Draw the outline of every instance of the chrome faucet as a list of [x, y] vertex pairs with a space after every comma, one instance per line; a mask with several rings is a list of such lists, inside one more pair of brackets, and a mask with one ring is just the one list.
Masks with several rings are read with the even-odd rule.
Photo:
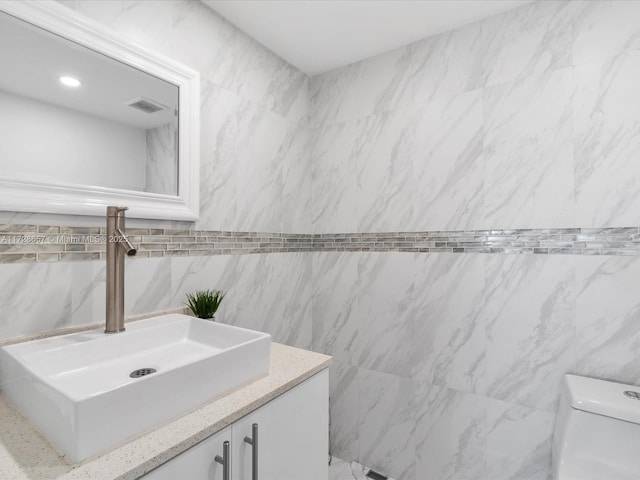
[[124, 234], [125, 222], [125, 212], [129, 207], [107, 206], [107, 237], [106, 260], [106, 322], [105, 333], [117, 333], [125, 330], [124, 323], [124, 255], [134, 256], [137, 251]]

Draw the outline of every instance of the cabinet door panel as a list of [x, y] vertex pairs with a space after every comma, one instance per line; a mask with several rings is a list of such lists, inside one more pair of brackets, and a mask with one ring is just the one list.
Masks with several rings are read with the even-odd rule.
[[142, 480], [223, 480], [223, 469], [221, 464], [215, 462], [216, 455], [223, 456], [223, 441], [231, 441], [231, 427], [227, 427], [213, 436], [208, 438], [142, 477]]
[[232, 427], [232, 445], [234, 473], [233, 480], [252, 480], [252, 446], [244, 442], [245, 436], [252, 437], [252, 424], [258, 423], [259, 446], [258, 450], [259, 480], [326, 480], [328, 475], [327, 459], [328, 445], [328, 371], [324, 370], [254, 412], [234, 423]]

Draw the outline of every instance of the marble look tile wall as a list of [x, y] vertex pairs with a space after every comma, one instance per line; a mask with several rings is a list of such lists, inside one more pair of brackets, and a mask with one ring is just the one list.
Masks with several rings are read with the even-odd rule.
[[[312, 253], [312, 346], [335, 357], [331, 382], [331, 453], [404, 480], [550, 479], [551, 442], [562, 377], [567, 372], [631, 383], [639, 383], [637, 353], [640, 329], [636, 328], [639, 302], [631, 288], [640, 268], [635, 230], [640, 223], [640, 174], [635, 156], [640, 141], [637, 84], [640, 49], [640, 1], [551, 1], [533, 3], [311, 79], [313, 227], [318, 252]], [[631, 234], [613, 250], [596, 241], [592, 231]], [[503, 255], [499, 253], [533, 253], [537, 255]]]
[[271, 334], [274, 341], [302, 348], [310, 349], [311, 339], [311, 253], [274, 253], [267, 255], [187, 257], [171, 258], [172, 291], [171, 304], [180, 307], [186, 293], [204, 287], [221, 289], [227, 292], [221, 310], [215, 317], [218, 321], [247, 328], [257, 329]]
[[312, 252], [312, 349], [335, 356], [330, 385], [331, 450], [334, 455], [361, 463], [391, 476], [408, 480], [435, 479], [496, 479], [525, 480], [550, 478], [551, 442], [563, 375], [569, 373], [637, 384], [640, 380], [637, 353], [640, 337], [637, 319], [640, 301], [633, 291], [634, 280], [640, 273], [640, 257], [543, 255], [494, 255], [439, 253]]
[[[125, 315], [128, 316], [184, 306], [186, 293], [200, 289], [221, 289], [227, 293], [216, 317], [218, 321], [261, 330], [272, 334], [274, 341], [308, 349], [311, 343], [311, 253], [268, 254], [270, 255], [149, 258], [125, 261]], [[0, 340], [32, 335], [69, 327], [102, 322], [105, 314], [105, 261], [84, 261], [86, 262], [30, 263], [3, 265], [3, 273], [0, 277], [0, 302], [3, 306], [3, 313], [0, 317]]]
[[574, 1], [552, 0], [535, 2], [456, 30], [423, 40], [311, 79], [311, 105], [314, 233], [594, 227], [636, 227], [640, 222], [640, 171], [634, 154], [640, 140], [637, 113], [640, 96], [634, 86], [640, 64], [637, 20], [640, 6], [638, 1]]

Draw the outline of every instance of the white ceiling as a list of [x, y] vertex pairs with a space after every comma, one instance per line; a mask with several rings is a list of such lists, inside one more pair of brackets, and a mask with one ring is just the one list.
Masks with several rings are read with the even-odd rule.
[[532, 0], [201, 0], [229, 21], [296, 67], [313, 76], [413, 42], [525, 4]]

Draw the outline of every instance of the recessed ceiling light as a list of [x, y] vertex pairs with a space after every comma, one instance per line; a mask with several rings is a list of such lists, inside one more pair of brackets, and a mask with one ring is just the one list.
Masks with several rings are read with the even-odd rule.
[[76, 78], [68, 76], [61, 76], [58, 80], [64, 85], [70, 87], [77, 87], [81, 86], [82, 82]]

